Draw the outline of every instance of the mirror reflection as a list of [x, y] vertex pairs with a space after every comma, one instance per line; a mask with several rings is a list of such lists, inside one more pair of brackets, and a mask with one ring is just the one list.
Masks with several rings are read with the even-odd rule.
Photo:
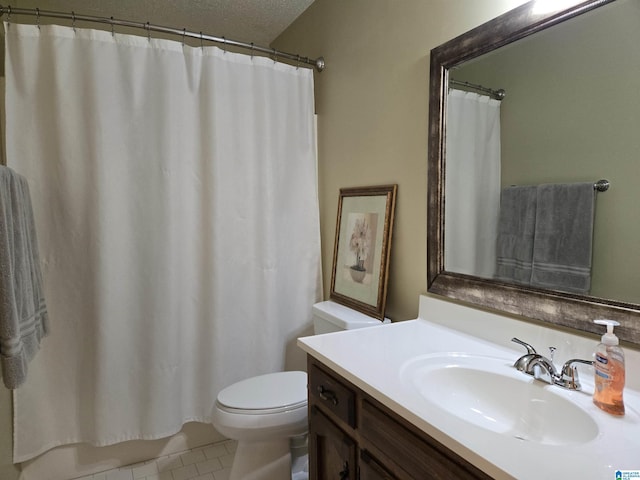
[[[636, 86], [640, 73], [640, 1], [619, 0], [448, 69], [449, 85], [446, 116], [445, 236], [444, 270], [528, 286], [563, 291], [631, 303], [640, 303], [640, 251], [637, 247], [640, 236], [640, 173], [636, 160], [640, 147], [640, 89]], [[612, 186], [605, 192], [594, 191], [593, 184], [606, 178]], [[505, 91], [501, 100], [497, 90]]]

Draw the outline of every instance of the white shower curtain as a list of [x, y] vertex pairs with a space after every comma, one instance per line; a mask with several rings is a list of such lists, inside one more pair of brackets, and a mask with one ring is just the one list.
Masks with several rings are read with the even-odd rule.
[[285, 368], [285, 349], [311, 322], [311, 306], [318, 298], [320, 249], [312, 72], [256, 57], [227, 53], [215, 47], [192, 48], [173, 41], [56, 26], [6, 25], [7, 156], [9, 165], [27, 177], [32, 190], [52, 332], [32, 364], [26, 384], [16, 392], [14, 461], [21, 462], [57, 445], [79, 442], [106, 445], [133, 439], [152, 439], [174, 434], [187, 421], [208, 422], [217, 391], [240, 378]]
[[495, 271], [497, 227], [500, 198], [500, 101], [474, 93], [450, 90], [447, 100], [445, 187], [447, 192], [445, 206], [445, 270], [460, 273], [492, 278]]

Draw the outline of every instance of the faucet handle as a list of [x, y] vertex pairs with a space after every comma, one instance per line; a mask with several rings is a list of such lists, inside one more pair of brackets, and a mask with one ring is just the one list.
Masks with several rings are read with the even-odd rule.
[[577, 367], [574, 367], [573, 364], [580, 363], [588, 365], [593, 366], [594, 362], [593, 361], [578, 359], [570, 359], [564, 363], [561, 372], [560, 380], [559, 384], [564, 387], [575, 390], [580, 390], [581, 386], [579, 382]]
[[529, 370], [529, 363], [536, 357], [540, 357], [532, 346], [515, 337], [511, 339], [512, 342], [517, 343], [523, 346], [527, 349], [527, 353], [518, 358], [515, 362], [513, 366], [518, 370], [529, 374], [533, 374], [527, 370]]
[[519, 344], [523, 346], [527, 349], [527, 353], [530, 354], [537, 354], [536, 350], [532, 346], [525, 342], [518, 339], [518, 338], [515, 337], [510, 340], [513, 342]]
[[594, 365], [594, 362], [589, 360], [577, 359], [571, 359], [567, 361], [566, 361], [563, 366], [561, 371], [563, 375], [571, 375], [571, 373], [574, 367], [572, 365], [575, 363], [580, 363], [592, 366]]

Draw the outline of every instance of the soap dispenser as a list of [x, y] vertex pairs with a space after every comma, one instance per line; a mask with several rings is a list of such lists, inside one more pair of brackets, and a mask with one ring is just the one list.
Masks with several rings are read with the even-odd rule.
[[594, 323], [607, 326], [607, 331], [601, 338], [601, 343], [596, 346], [594, 366], [595, 376], [593, 400], [594, 404], [604, 411], [614, 415], [624, 415], [625, 411], [623, 400], [623, 391], [625, 383], [625, 366], [623, 349], [619, 346], [619, 339], [613, 332], [614, 327], [620, 324], [614, 320], [595, 320]]

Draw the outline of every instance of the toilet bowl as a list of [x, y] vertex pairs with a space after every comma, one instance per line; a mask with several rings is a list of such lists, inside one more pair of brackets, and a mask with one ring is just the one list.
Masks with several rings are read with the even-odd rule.
[[[306, 455], [305, 438], [308, 429], [307, 410], [307, 373], [299, 371], [290, 371], [266, 374], [242, 380], [220, 391], [212, 411], [212, 423], [219, 433], [238, 442], [229, 480], [282, 480], [294, 478], [300, 480], [307, 478], [304, 459]], [[314, 333], [322, 333], [380, 325], [380, 321], [329, 300], [313, 306]], [[292, 465], [298, 470], [292, 473]]]
[[237, 440], [238, 444], [229, 480], [288, 479], [291, 475], [291, 454], [290, 439], [304, 435], [307, 431], [307, 376], [305, 372], [293, 371], [268, 374], [250, 378], [234, 384], [222, 390], [218, 395], [212, 414], [212, 423], [221, 434], [229, 438]]

